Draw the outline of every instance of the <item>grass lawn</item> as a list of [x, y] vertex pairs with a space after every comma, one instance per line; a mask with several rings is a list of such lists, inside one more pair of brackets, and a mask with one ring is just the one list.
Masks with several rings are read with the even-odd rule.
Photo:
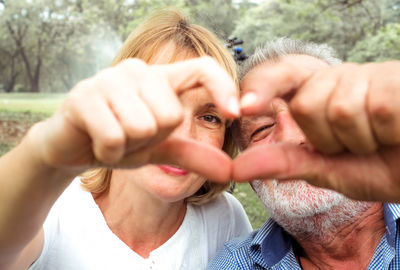
[[236, 185], [233, 194], [236, 198], [240, 201], [244, 208], [254, 229], [260, 228], [267, 219], [268, 215], [263, 205], [252, 189], [249, 183], [236, 183]]
[[[65, 94], [27, 94], [23, 93], [11, 94], [0, 94], [0, 156], [4, 154], [16, 145], [26, 131], [32, 124], [49, 116], [53, 113], [65, 98]], [[247, 214], [254, 229], [258, 228], [264, 223], [268, 216], [264, 209], [263, 205], [253, 191], [248, 183], [236, 184], [233, 194], [242, 204]]]
[[3, 111], [18, 113], [23, 112], [29, 112], [34, 113], [51, 115], [55, 111], [65, 98], [66, 94], [36, 93], [38, 94], [30, 93], [14, 93], [10, 94], [0, 93], [0, 110]]

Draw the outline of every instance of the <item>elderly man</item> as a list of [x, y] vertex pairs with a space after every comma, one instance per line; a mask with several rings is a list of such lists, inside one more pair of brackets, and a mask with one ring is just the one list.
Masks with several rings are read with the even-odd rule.
[[[247, 181], [260, 178], [297, 179], [304, 179], [313, 185], [333, 189], [351, 198], [367, 201], [400, 202], [400, 169], [398, 162], [400, 155], [400, 68], [400, 61], [392, 61], [380, 63], [355, 64], [349, 63], [338, 65], [327, 47], [310, 44], [303, 46], [293, 41], [283, 40], [269, 45], [255, 54], [244, 68], [242, 86], [241, 112], [244, 117], [258, 113], [269, 113], [275, 97], [281, 97], [288, 103], [291, 115], [304, 133], [310, 143], [317, 151], [312, 151], [308, 148], [284, 145], [273, 147], [267, 144], [247, 151], [234, 161], [234, 180], [239, 181]], [[296, 61], [292, 58], [282, 57], [288, 50], [292, 54], [299, 54], [313, 56], [325, 62], [325, 66], [310, 68], [301, 61]]]
[[[354, 201], [336, 192], [312, 186], [302, 180], [289, 180], [283, 181], [263, 179], [251, 181], [251, 185], [265, 206], [271, 217], [258, 231], [254, 231], [247, 239], [237, 239], [227, 243], [210, 265], [208, 269], [400, 269], [400, 239], [396, 220], [400, 217], [400, 206], [392, 204]], [[314, 159], [338, 159], [342, 157], [325, 157], [314, 151], [313, 147], [292, 117], [287, 102], [291, 96], [284, 96], [273, 100], [270, 107], [260, 116], [244, 117], [235, 124], [235, 136], [240, 147], [251, 150], [236, 159], [234, 177], [245, 178], [251, 175], [266, 175], [265, 170], [289, 179], [292, 170], [314, 171], [323, 172], [313, 169], [308, 161], [303, 167], [302, 160], [297, 160], [297, 164], [289, 166], [279, 166], [280, 160], [266, 159], [260, 160], [260, 156], [269, 156], [265, 151], [290, 154], [290, 148], [295, 148], [299, 151], [304, 151], [310, 155], [321, 155]], [[330, 48], [313, 44], [306, 44], [288, 39], [280, 39], [269, 43], [250, 58], [245, 68], [241, 83], [242, 91], [247, 92], [254, 90], [265, 82], [266, 71], [274, 65], [282, 63], [293, 66], [295, 70], [312, 72], [325, 69], [340, 62], [334, 57]], [[337, 173], [334, 166], [325, 173], [340, 177], [350, 176], [351, 181], [356, 172], [346, 172]], [[369, 161], [364, 161], [370, 157], [356, 156], [355, 164], [362, 161], [365, 167]], [[283, 157], [285, 165], [296, 162], [284, 154], [276, 157]], [[345, 156], [342, 163], [345, 167], [346, 160], [350, 163], [354, 162]], [[250, 168], [260, 172], [246, 173]], [[316, 162], [315, 167], [321, 166], [321, 162]], [[262, 147], [270, 144], [270, 148]], [[380, 175], [374, 170], [375, 176]]]

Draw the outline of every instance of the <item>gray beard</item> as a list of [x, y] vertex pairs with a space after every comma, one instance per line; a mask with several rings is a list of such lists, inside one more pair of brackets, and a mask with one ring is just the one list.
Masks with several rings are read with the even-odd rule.
[[317, 240], [324, 239], [325, 241], [333, 237], [342, 225], [351, 224], [358, 217], [374, 204], [370, 202], [363, 202], [350, 200], [341, 194], [333, 191], [312, 186], [303, 181], [280, 182], [276, 180], [270, 180], [273, 187], [271, 191], [261, 180], [255, 180], [251, 183], [257, 194], [264, 205], [271, 218], [284, 228], [287, 232], [298, 240], [311, 239]]

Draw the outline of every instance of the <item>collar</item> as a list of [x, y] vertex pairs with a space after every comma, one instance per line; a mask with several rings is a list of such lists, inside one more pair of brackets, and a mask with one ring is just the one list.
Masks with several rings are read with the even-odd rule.
[[[279, 225], [273, 219], [269, 218], [265, 224], [261, 227], [254, 237], [250, 245], [250, 255], [254, 261], [265, 268], [272, 267], [282, 261], [287, 256], [289, 252], [292, 252], [292, 244], [293, 238]], [[389, 246], [394, 247], [395, 243], [395, 238], [397, 229], [396, 222], [400, 217], [400, 204], [384, 204], [384, 218], [386, 226], [386, 235]]]
[[393, 249], [395, 246], [395, 241], [396, 233], [397, 229], [396, 222], [400, 217], [400, 204], [384, 204], [384, 218], [386, 226], [386, 237], [389, 244]]
[[262, 226], [255, 236], [250, 245], [250, 256], [254, 259], [252, 260], [265, 268], [270, 267], [280, 262], [287, 254], [291, 250], [292, 246], [292, 238], [280, 225], [276, 223], [273, 219], [269, 218], [266, 223]]

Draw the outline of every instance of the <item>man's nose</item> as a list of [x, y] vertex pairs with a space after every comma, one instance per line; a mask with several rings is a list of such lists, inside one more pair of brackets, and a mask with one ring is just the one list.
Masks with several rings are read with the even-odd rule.
[[280, 99], [278, 99], [273, 101], [272, 105], [275, 116], [276, 126], [274, 131], [275, 135], [274, 137], [276, 142], [289, 142], [297, 144], [303, 144], [307, 141], [305, 135], [292, 117], [290, 113], [289, 108], [286, 102]]

